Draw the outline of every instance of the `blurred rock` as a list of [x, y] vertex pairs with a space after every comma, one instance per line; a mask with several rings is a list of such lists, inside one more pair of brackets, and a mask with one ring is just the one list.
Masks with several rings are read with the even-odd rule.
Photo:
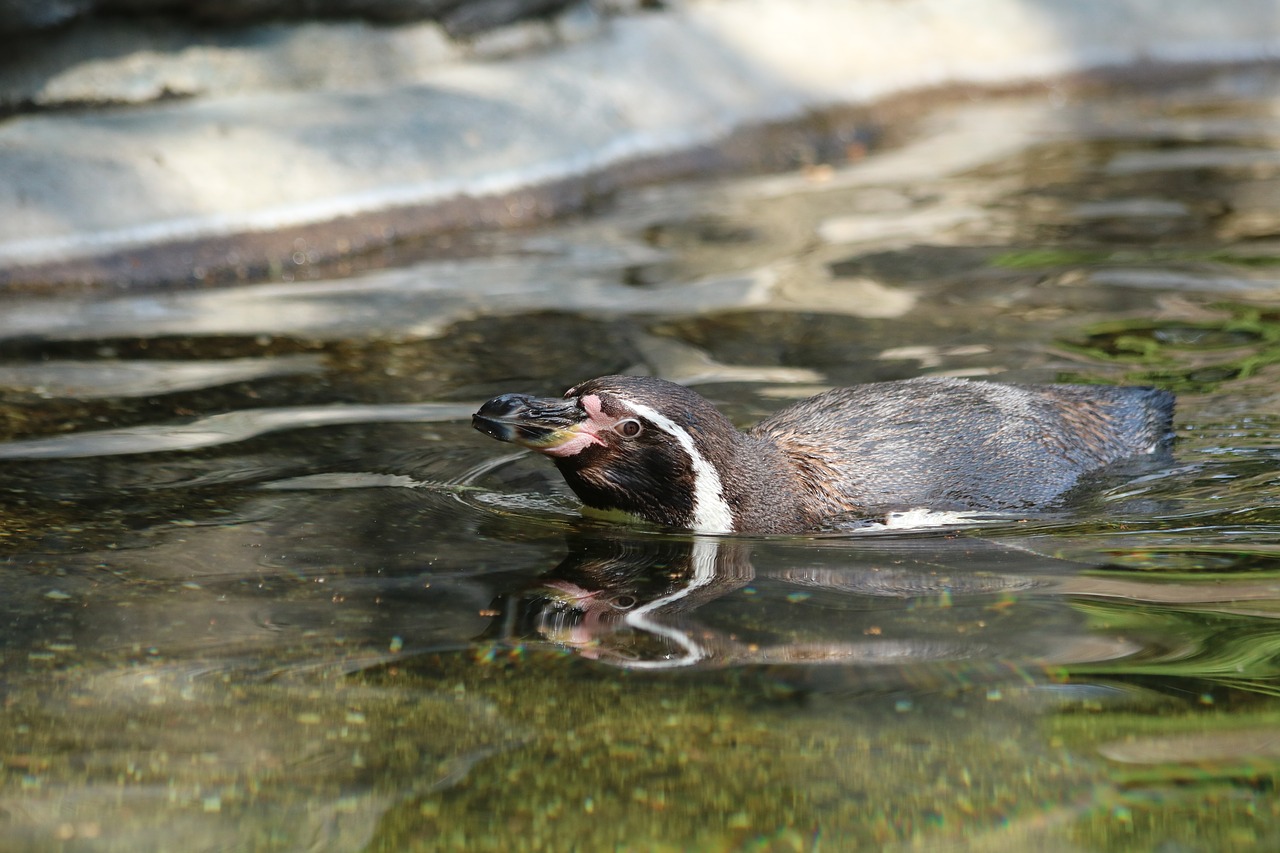
[[60, 25], [90, 11], [95, 5], [95, 0], [0, 0], [0, 34], [23, 32], [43, 29]]
[[553, 14], [568, 5], [571, 0], [481, 0], [460, 4], [441, 17], [442, 23], [451, 36], [462, 37], [471, 35], [531, 17]]
[[[619, 187], [780, 157], [789, 165], [840, 164], [865, 154], [866, 133], [836, 134], [846, 145], [830, 158], [811, 158], [809, 141], [792, 150], [768, 128], [803, 127], [822, 135], [813, 117], [850, 124], [852, 110], [909, 91], [949, 86], [1021, 85], [1103, 70], [1107, 75], [1177, 73], [1196, 63], [1248, 62], [1280, 55], [1280, 27], [1273, 0], [1239, 0], [1228, 14], [1192, 0], [980, 0], [981, 15], [942, 0], [809, 0], [701, 0], [668, 4], [651, 0], [49, 0], [0, 0], [0, 28], [9, 33], [0, 84], [0, 209], [0, 285], [185, 280], [292, 280], [300, 244], [306, 261], [337, 259], [414, 239], [536, 221], [595, 203]], [[832, 244], [910, 236], [932, 217], [943, 217], [958, 239], [1016, 225], [974, 215], [983, 199], [941, 194], [941, 200], [889, 197], [867, 207], [832, 211], [820, 232]], [[1221, 144], [1148, 153], [1119, 150], [1106, 169], [1151, 182], [1169, 168], [1275, 169], [1275, 154], [1256, 144], [1231, 146], [1218, 127]], [[1009, 128], [997, 112], [907, 171], [903, 160], [888, 155], [850, 172], [861, 187], [951, 173], [991, 160], [991, 127]], [[1255, 239], [1275, 234], [1275, 222], [1246, 203], [1222, 227]], [[1190, 216], [1152, 220], [1159, 234]], [[1070, 118], [1051, 98], [1039, 113]], [[1164, 198], [1156, 186], [1135, 197]]]
[[380, 23], [398, 23], [427, 20], [439, 21], [453, 37], [466, 37], [521, 20], [551, 15], [570, 5], [575, 0], [0, 0], [0, 34], [16, 34], [57, 27], [94, 12], [128, 16], [156, 14], [209, 23], [240, 25], [273, 20], [299, 21], [320, 18], [355, 18]]
[[5, 68], [0, 74], [0, 109], [24, 110], [70, 106], [114, 106], [145, 103], [163, 99], [226, 96], [258, 91], [298, 91], [339, 87], [385, 87], [417, 79], [444, 64], [462, 59], [464, 51], [450, 41], [439, 25], [430, 22], [386, 28], [359, 21], [256, 24], [237, 28], [212, 28], [187, 21], [151, 19], [143, 21], [84, 20], [54, 32], [28, 35], [10, 49]]
[[[241, 23], [280, 18], [289, 19], [303, 19], [321, 17], [355, 17], [384, 22], [398, 22], [437, 18], [457, 7], [466, 4], [468, 0], [97, 0], [96, 4], [99, 9], [116, 12], [153, 14], [158, 13], [224, 23]], [[480, 0], [474, 5], [490, 5], [494, 0]]]

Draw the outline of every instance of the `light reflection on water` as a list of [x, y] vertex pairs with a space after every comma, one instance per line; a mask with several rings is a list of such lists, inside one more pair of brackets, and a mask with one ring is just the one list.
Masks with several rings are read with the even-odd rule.
[[[1161, 95], [1103, 97], [1062, 110], [1015, 100], [942, 113], [915, 141], [847, 168], [633, 192], [593, 219], [496, 238], [493, 258], [420, 265], [342, 281], [157, 296], [8, 300], [0, 316], [0, 431], [0, 639], [5, 677], [0, 825], [17, 850], [642, 848], [791, 849], [958, 845], [963, 849], [1272, 849], [1277, 841], [1274, 679], [1280, 654], [1280, 391], [1280, 205], [1276, 111], [1252, 72]], [[1068, 511], [923, 533], [832, 532], [790, 539], [696, 538], [584, 519], [551, 466], [478, 437], [466, 423], [475, 401], [502, 391], [556, 392], [590, 375], [640, 368], [695, 383], [741, 424], [827, 385], [926, 374], [1153, 382], [1180, 392], [1176, 461], [1102, 483]]]

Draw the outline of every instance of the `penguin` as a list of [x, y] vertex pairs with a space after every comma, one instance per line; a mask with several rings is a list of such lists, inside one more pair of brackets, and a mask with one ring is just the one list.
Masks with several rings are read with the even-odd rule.
[[702, 533], [789, 534], [815, 531], [837, 520], [907, 510], [1018, 513], [1050, 506], [1089, 474], [1124, 460], [1167, 453], [1172, 440], [1173, 395], [1155, 388], [1065, 384], [1023, 385], [934, 377], [871, 383], [831, 390], [783, 408], [744, 432], [694, 390], [656, 377], [609, 375], [574, 385], [559, 399], [505, 393], [486, 402], [473, 416], [473, 427], [492, 437], [548, 455], [583, 504], [599, 511], [620, 511], [657, 525]]

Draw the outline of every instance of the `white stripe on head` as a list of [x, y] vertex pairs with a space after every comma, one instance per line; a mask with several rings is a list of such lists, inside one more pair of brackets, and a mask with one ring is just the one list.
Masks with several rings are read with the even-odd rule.
[[705, 533], [734, 533], [734, 521], [733, 514], [724, 497], [722, 484], [717, 471], [698, 450], [688, 431], [652, 408], [620, 398], [633, 411], [676, 440], [689, 456], [694, 476], [694, 507], [692, 529]]

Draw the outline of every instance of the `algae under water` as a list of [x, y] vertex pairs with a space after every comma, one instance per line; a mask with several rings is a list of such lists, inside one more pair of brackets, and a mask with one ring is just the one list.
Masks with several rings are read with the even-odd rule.
[[[1193, 84], [1067, 99], [1009, 97], [940, 109], [891, 149], [794, 173], [659, 186], [623, 193], [588, 218], [485, 237], [489, 251], [328, 279], [158, 293], [0, 296], [0, 650], [6, 712], [0, 720], [0, 829], [9, 848], [33, 850], [870, 849], [1273, 850], [1280, 844], [1277, 666], [1280, 630], [1280, 112], [1272, 70], [1219, 72]], [[552, 467], [474, 434], [467, 421], [477, 402], [507, 390], [549, 395], [592, 375], [638, 369], [695, 385], [741, 425], [825, 386], [927, 374], [1156, 384], [1180, 393], [1175, 461], [1108, 480], [1064, 511], [945, 530], [771, 538], [697, 538], [583, 518]]]

